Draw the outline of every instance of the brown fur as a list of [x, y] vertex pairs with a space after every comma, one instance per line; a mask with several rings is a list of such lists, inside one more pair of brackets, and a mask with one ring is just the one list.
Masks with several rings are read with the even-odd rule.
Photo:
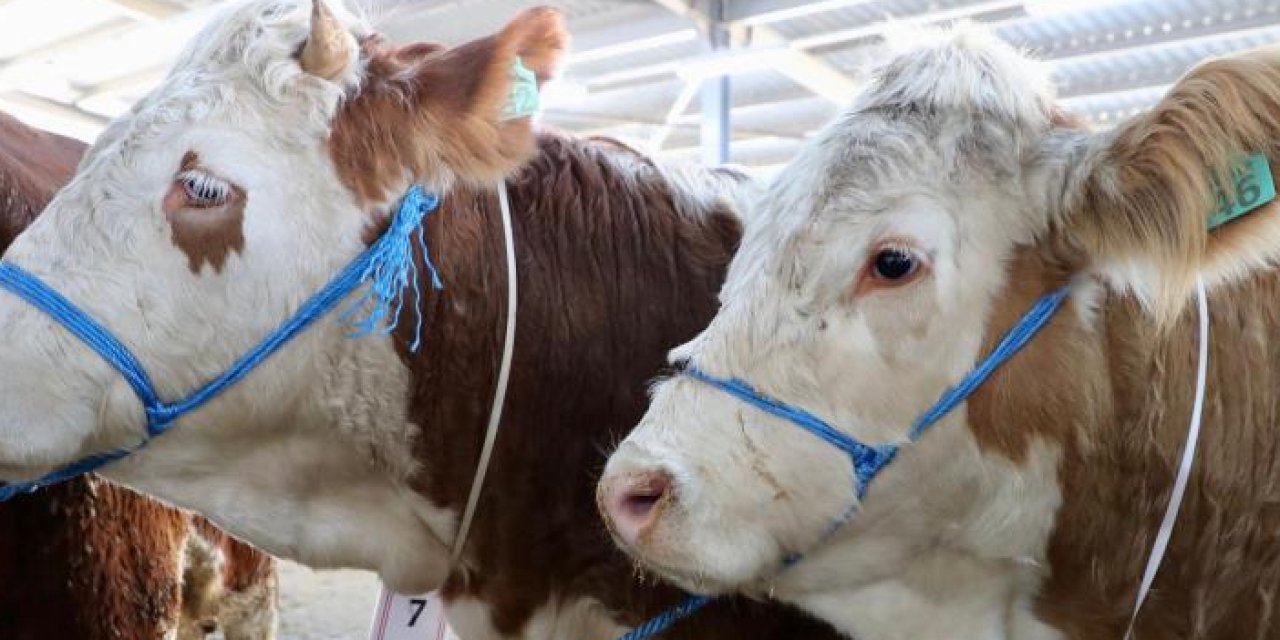
[[[493, 183], [531, 160], [509, 183], [521, 286], [517, 344], [503, 422], [461, 570], [451, 576], [444, 590], [447, 598], [476, 597], [490, 604], [495, 627], [504, 634], [519, 633], [538, 609], [559, 600], [594, 597], [626, 623], [635, 624], [678, 600], [678, 590], [639, 581], [630, 561], [613, 546], [594, 508], [594, 487], [607, 451], [637, 422], [646, 403], [646, 384], [663, 369], [665, 350], [693, 336], [709, 319], [717, 306], [715, 294], [741, 230], [728, 211], [681, 211], [672, 186], [651, 162], [637, 162], [631, 153], [547, 134], [535, 142], [529, 119], [499, 120], [510, 89], [509, 72], [516, 56], [545, 81], [568, 40], [558, 12], [536, 8], [519, 16], [499, 34], [448, 50], [429, 45], [386, 51], [375, 39], [364, 44], [369, 71], [359, 94], [349, 98], [338, 115], [328, 143], [341, 178], [360, 202], [371, 209], [386, 203], [403, 189], [405, 174], [445, 189], [441, 210], [427, 219], [427, 237], [447, 288], [425, 297], [421, 352], [401, 352], [412, 372], [410, 416], [423, 429], [414, 451], [424, 469], [414, 487], [434, 502], [461, 512], [475, 472], [504, 332], [505, 268]], [[781, 608], [727, 600], [673, 629], [668, 638], [835, 638], [832, 630]], [[408, 320], [400, 322], [399, 345], [408, 345]]]
[[85, 148], [83, 144], [75, 140], [29, 127], [8, 115], [0, 112], [0, 251], [4, 250], [13, 239], [34, 220], [55, 191], [71, 176]]
[[450, 49], [424, 45], [398, 50], [384, 49], [376, 40], [365, 45], [369, 71], [358, 95], [344, 104], [336, 120], [329, 140], [331, 152], [343, 181], [365, 205], [384, 204], [402, 190], [405, 173], [447, 184], [455, 179], [471, 185], [491, 184], [526, 160], [533, 152], [529, 117], [503, 121], [500, 116], [510, 93], [510, 71], [517, 56], [536, 74], [540, 83], [549, 78], [568, 39], [560, 13], [548, 8], [534, 8], [523, 13], [499, 34]]
[[[989, 379], [967, 402], [969, 423], [980, 446], [989, 451], [997, 451], [1015, 462], [1025, 460], [1034, 439], [1043, 438], [1055, 442], [1066, 442], [1080, 424], [1096, 424], [1109, 414], [1109, 389], [1103, 376], [1082, 376], [1078, 384], [1065, 393], [1062, 376], [1050, 374], [1106, 369], [1106, 362], [1091, 330], [1072, 320], [1076, 311], [1069, 303], [1047, 326], [1012, 359], [995, 370]], [[1051, 260], [1034, 251], [1021, 251], [1010, 263], [1009, 272], [1014, 275], [992, 310], [982, 352], [989, 353], [996, 343], [1040, 297], [1066, 284], [1072, 271], [1061, 260]]]
[[264, 554], [253, 547], [225, 533], [204, 519], [197, 519], [195, 523], [196, 532], [220, 550], [226, 560], [227, 568], [222, 576], [223, 586], [229, 591], [242, 591], [271, 578], [275, 571], [275, 560], [271, 556]]
[[168, 219], [171, 226], [173, 243], [188, 257], [188, 268], [194, 273], [199, 273], [205, 264], [209, 264], [215, 272], [220, 272], [232, 252], [240, 253], [244, 247], [243, 224], [246, 195], [240, 187], [233, 186], [231, 199], [225, 206], [203, 209], [184, 209], [168, 213]]
[[1070, 303], [1035, 340], [980, 389], [968, 406], [971, 427], [982, 447], [1016, 460], [1024, 458], [1034, 437], [1062, 445], [1060, 476], [1064, 501], [1049, 543], [1046, 579], [1037, 604], [1037, 614], [1075, 640], [1122, 637], [1137, 593], [1138, 584], [1168, 500], [1190, 417], [1195, 379], [1197, 339], [1195, 311], [1185, 305], [1185, 290], [1199, 267], [1231, 273], [1210, 291], [1210, 364], [1202, 435], [1189, 487], [1169, 549], [1137, 624], [1138, 639], [1193, 638], [1212, 640], [1280, 637], [1275, 605], [1280, 585], [1280, 402], [1280, 271], [1262, 267], [1280, 229], [1274, 203], [1209, 234], [1204, 225], [1211, 207], [1212, 171], [1248, 151], [1266, 151], [1275, 161], [1280, 131], [1280, 49], [1270, 48], [1207, 64], [1190, 73], [1154, 111], [1122, 126], [1094, 169], [1069, 223], [1036, 248], [1024, 248], [1010, 267], [1011, 282], [995, 304], [987, 340], [989, 347], [1036, 299], [1097, 261], [1134, 256], [1154, 261], [1163, 279], [1154, 315], [1131, 295], [1102, 290], [1095, 319], [1087, 320]]
[[[1132, 298], [1109, 293], [1101, 304], [1098, 335], [1085, 328], [1073, 308], [1064, 309], [1047, 329], [977, 393], [969, 406], [970, 423], [983, 447], [1018, 459], [1034, 434], [1065, 445], [1060, 471], [1064, 500], [1050, 544], [1048, 574], [1038, 605], [1040, 615], [1076, 640], [1122, 637], [1135, 598], [1138, 581], [1165, 508], [1189, 420], [1195, 374], [1195, 319], [1190, 310], [1162, 331]], [[1280, 638], [1280, 622], [1273, 610], [1280, 577], [1280, 407], [1274, 400], [1280, 374], [1280, 274], [1272, 272], [1212, 294], [1210, 368], [1202, 439], [1189, 489], [1169, 551], [1139, 622], [1137, 638]], [[1061, 284], [1061, 271], [1043, 266], [1050, 261], [1030, 251], [1020, 257], [1012, 292], [1002, 298], [991, 335], [1004, 331], [1035, 296]]]
[[[93, 476], [86, 476], [0, 504], [0, 638], [7, 640], [42, 640], [68, 638], [79, 640], [157, 640], [179, 625], [182, 612], [182, 555], [195, 518]], [[82, 143], [28, 127], [0, 112], [0, 234], [0, 253], [35, 217], [55, 191], [71, 175], [84, 148]], [[234, 562], [256, 567], [272, 561], [263, 554], [251, 551], [256, 563], [238, 559]], [[252, 579], [267, 580], [263, 569], [253, 569]]]
[[0, 624], [0, 637], [15, 640], [43, 640], [50, 638], [160, 640], [177, 622], [182, 608], [179, 581], [186, 516], [95, 478], [81, 478], [31, 496], [22, 496], [0, 506]]
[[[190, 207], [187, 196], [180, 185], [174, 184], [164, 199], [163, 208], [171, 228], [171, 240], [188, 258], [188, 268], [198, 275], [205, 264], [210, 264], [215, 272], [220, 272], [231, 252], [241, 253], [244, 247], [243, 224], [247, 195], [243, 189], [237, 185], [231, 184], [231, 194], [225, 204], [211, 207]], [[194, 151], [188, 151], [183, 156], [179, 170], [184, 171], [200, 168], [199, 157]]]
[[1280, 229], [1276, 216], [1253, 215], [1237, 221], [1210, 235], [1205, 225], [1213, 206], [1214, 182], [1231, 185], [1225, 178], [1230, 165], [1251, 152], [1264, 152], [1276, 168], [1280, 150], [1280, 47], [1266, 47], [1238, 56], [1212, 61], [1192, 70], [1153, 110], [1120, 126], [1091, 171], [1081, 195], [1070, 205], [1077, 214], [1070, 217], [1068, 235], [1096, 260], [1103, 263], [1120, 258], [1137, 258], [1152, 265], [1159, 278], [1155, 285], [1153, 310], [1158, 321], [1172, 320], [1185, 303], [1196, 274], [1202, 267], [1236, 276], [1246, 271], [1241, 264], [1257, 265], [1275, 254], [1273, 239]]
[[[535, 610], [554, 598], [595, 597], [627, 623], [637, 623], [680, 598], [677, 590], [639, 580], [631, 562], [614, 548], [594, 508], [594, 487], [608, 450], [637, 422], [647, 402], [646, 385], [663, 369], [666, 349], [693, 336], [715, 313], [717, 291], [740, 230], [729, 211], [680, 211], [670, 184], [651, 164], [617, 161], [617, 150], [550, 134], [539, 137], [539, 154], [508, 183], [514, 218], [521, 290], [517, 344], [502, 427], [466, 553], [466, 569], [452, 576], [444, 592], [450, 599], [465, 595], [482, 598], [494, 608], [494, 623], [504, 634], [520, 631]], [[462, 510], [474, 474], [499, 359], [505, 313], [503, 250], [495, 193], [460, 188], [446, 195], [440, 211], [429, 218], [427, 236], [447, 288], [426, 298], [421, 352], [402, 354], [413, 371], [411, 416], [424, 430], [414, 452], [427, 469], [415, 484], [436, 503]], [[744, 601], [727, 601], [676, 626], [667, 638], [832, 638], [835, 634], [793, 613]]]

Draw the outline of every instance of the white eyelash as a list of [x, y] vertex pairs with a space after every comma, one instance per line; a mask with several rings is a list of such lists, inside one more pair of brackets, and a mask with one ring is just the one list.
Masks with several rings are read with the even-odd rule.
[[231, 194], [231, 185], [222, 179], [199, 170], [187, 170], [179, 173], [176, 179], [182, 186], [188, 198], [195, 204], [203, 206], [215, 206], [224, 204], [228, 201]]

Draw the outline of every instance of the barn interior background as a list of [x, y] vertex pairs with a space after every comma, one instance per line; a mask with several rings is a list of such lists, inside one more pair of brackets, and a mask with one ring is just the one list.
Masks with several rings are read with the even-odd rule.
[[[740, 163], [767, 176], [787, 161], [804, 140], [841, 109], [856, 90], [867, 63], [883, 51], [885, 34], [899, 26], [936, 25], [963, 19], [986, 24], [1002, 38], [1038, 54], [1049, 65], [1064, 105], [1103, 126], [1145, 109], [1190, 65], [1207, 57], [1280, 41], [1280, 0], [647, 0], [356, 0], [394, 41], [431, 40], [454, 44], [498, 29], [517, 9], [538, 4], [558, 5], [566, 14], [576, 42], [563, 76], [545, 91], [543, 122], [576, 133], [613, 136], [639, 149], [677, 160]], [[160, 80], [172, 58], [221, 4], [221, 0], [0, 0], [0, 108], [36, 126], [88, 140]], [[281, 638], [360, 638], [367, 622], [377, 586], [372, 577], [354, 572], [319, 574], [286, 567], [282, 592], [285, 610]]]

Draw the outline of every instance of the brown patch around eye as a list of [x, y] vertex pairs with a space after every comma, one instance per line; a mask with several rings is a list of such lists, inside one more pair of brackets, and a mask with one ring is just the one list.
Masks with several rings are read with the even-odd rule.
[[[187, 256], [189, 269], [198, 275], [206, 263], [212, 266], [215, 272], [220, 272], [232, 252], [240, 253], [244, 246], [243, 224], [244, 212], [247, 196], [243, 189], [236, 185], [228, 183], [229, 193], [224, 202], [213, 206], [192, 202], [181, 181], [175, 179], [163, 200], [163, 209], [171, 229], [171, 239], [175, 246]], [[198, 155], [189, 150], [183, 157], [179, 173], [199, 169]]]

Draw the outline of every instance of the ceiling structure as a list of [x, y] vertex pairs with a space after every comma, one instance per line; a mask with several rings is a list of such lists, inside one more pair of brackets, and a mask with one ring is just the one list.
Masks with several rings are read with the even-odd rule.
[[[575, 43], [562, 78], [545, 88], [543, 122], [571, 131], [615, 137], [641, 149], [684, 160], [717, 159], [712, 138], [728, 145], [728, 161], [766, 170], [786, 162], [804, 140], [850, 102], [869, 65], [885, 54], [885, 35], [905, 32], [901, 27], [939, 25], [962, 19], [987, 24], [997, 35], [1045, 60], [1066, 106], [1103, 125], [1146, 109], [1186, 68], [1207, 57], [1280, 41], [1280, 0], [543, 0], [357, 0], [381, 29], [396, 41], [429, 40], [456, 43], [494, 31], [522, 7], [550, 3], [565, 11]], [[158, 81], [177, 52], [222, 2], [215, 0], [0, 0], [0, 108], [37, 125], [88, 140]]]

